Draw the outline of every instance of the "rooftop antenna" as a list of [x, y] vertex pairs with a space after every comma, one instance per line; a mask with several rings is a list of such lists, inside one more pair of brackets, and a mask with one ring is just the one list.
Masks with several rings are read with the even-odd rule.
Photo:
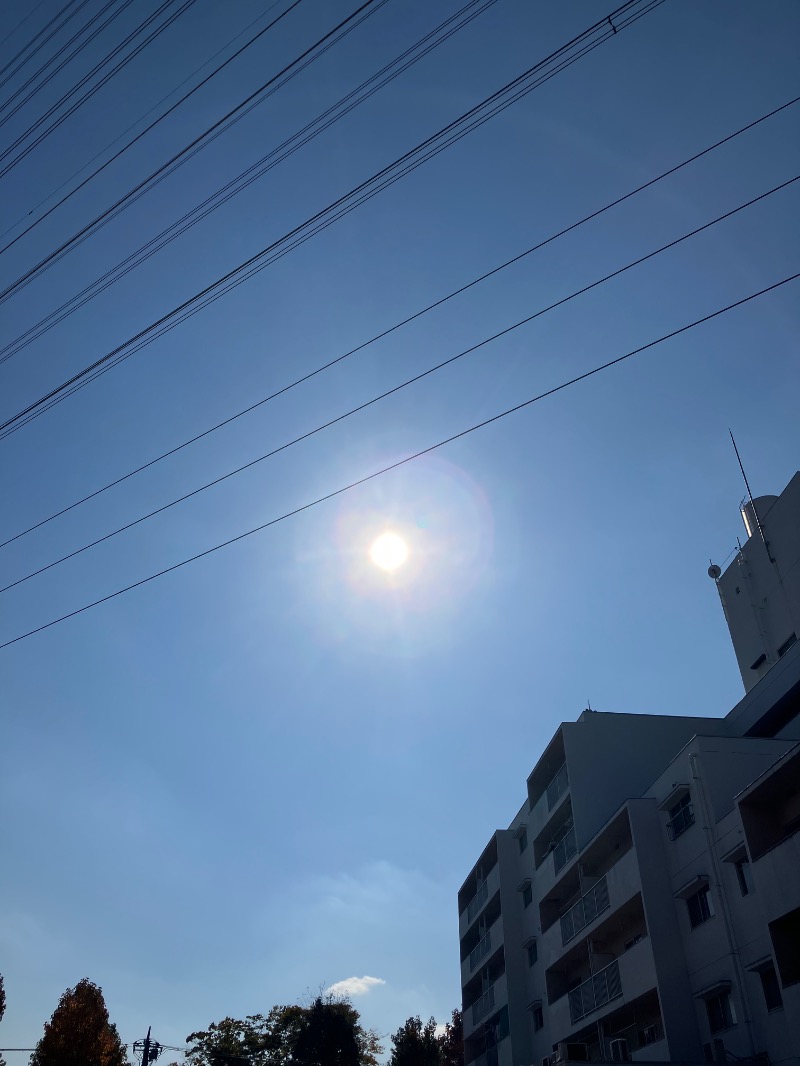
[[756, 525], [770, 561], [774, 563], [774, 560], [771, 554], [752, 494], [746, 473], [744, 469], [740, 454], [731, 430], [729, 429], [729, 433], [743, 479], [747, 490], [748, 498], [756, 523]]

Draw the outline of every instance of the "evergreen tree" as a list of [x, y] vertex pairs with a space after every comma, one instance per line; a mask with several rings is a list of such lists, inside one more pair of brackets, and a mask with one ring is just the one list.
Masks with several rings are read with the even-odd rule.
[[390, 1066], [440, 1066], [441, 1048], [436, 1033], [436, 1022], [432, 1016], [424, 1025], [417, 1016], [409, 1018], [391, 1037], [392, 1045]]
[[268, 1015], [251, 1015], [242, 1020], [230, 1018], [211, 1024], [207, 1030], [189, 1034], [186, 1042], [192, 1047], [185, 1057], [190, 1066], [378, 1066], [378, 1056], [383, 1052], [376, 1033], [361, 1026], [358, 1012], [348, 1000], [327, 996], [319, 996], [308, 1006], [293, 1005], [273, 1007]]
[[44, 1033], [30, 1059], [30, 1066], [126, 1066], [126, 1056], [116, 1028], [110, 1021], [101, 988], [84, 978], [75, 987], [65, 990], [51, 1019], [44, 1027]]

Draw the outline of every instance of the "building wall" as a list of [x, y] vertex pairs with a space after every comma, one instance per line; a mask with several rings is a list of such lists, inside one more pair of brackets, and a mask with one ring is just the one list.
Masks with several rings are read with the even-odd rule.
[[754, 501], [764, 536], [758, 530], [751, 514], [748, 538], [732, 562], [718, 580], [717, 584], [745, 689], [749, 691], [779, 661], [781, 648], [792, 636], [800, 634], [800, 473], [797, 473], [779, 497], [761, 497]]

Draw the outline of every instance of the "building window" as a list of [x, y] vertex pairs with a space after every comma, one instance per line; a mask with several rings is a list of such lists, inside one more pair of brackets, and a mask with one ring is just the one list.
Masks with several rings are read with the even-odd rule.
[[749, 861], [745, 857], [735, 862], [735, 868], [740, 890], [742, 896], [746, 896], [755, 890]]
[[704, 885], [701, 889], [686, 899], [687, 906], [690, 922], [693, 929], [702, 924], [714, 915], [713, 902], [708, 885]]
[[536, 940], [533, 940], [527, 944], [527, 955], [529, 968], [531, 967], [538, 961], [538, 948]]
[[519, 833], [517, 838], [519, 850], [520, 854], [526, 850], [528, 842], [527, 833], [527, 829], [523, 827]]
[[774, 966], [771, 962], [759, 969], [759, 973], [766, 1006], [768, 1011], [773, 1011], [783, 1008], [783, 1003], [781, 989]]
[[523, 887], [522, 893], [523, 907], [526, 908], [532, 903], [532, 888], [530, 883], [528, 883]]
[[674, 840], [689, 828], [694, 822], [694, 815], [689, 792], [687, 792], [675, 805], [669, 808], [669, 817], [668, 830], [670, 839]]
[[730, 1028], [736, 1024], [736, 1017], [734, 1008], [728, 992], [724, 991], [705, 999], [705, 1003], [707, 1012], [710, 1030], [712, 1035]]
[[543, 1009], [541, 1003], [535, 1003], [532, 1008], [533, 1025], [534, 1031], [538, 1031], [542, 1029], [544, 1024], [543, 1017]]

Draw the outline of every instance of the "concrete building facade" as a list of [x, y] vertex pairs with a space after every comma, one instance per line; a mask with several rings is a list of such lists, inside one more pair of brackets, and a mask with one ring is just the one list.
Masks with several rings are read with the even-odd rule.
[[[458, 893], [465, 1059], [468, 1066], [550, 1066], [569, 1061], [642, 1061], [684, 1063], [754, 1060], [800, 1066], [800, 644], [792, 640], [800, 590], [800, 474], [781, 497], [757, 510], [759, 522], [725, 574], [715, 573], [747, 693], [725, 718], [583, 712], [577, 721], [561, 725], [528, 776], [526, 800], [507, 828], [494, 833]], [[731, 610], [730, 599], [742, 594], [744, 569], [748, 569], [748, 602]]]

